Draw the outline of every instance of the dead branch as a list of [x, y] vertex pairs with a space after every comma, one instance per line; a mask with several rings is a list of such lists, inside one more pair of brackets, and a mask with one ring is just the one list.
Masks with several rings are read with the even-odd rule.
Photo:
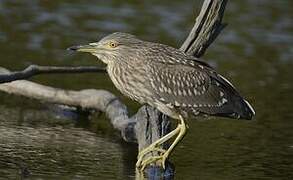
[[36, 75], [43, 74], [70, 73], [87, 73], [91, 72], [106, 73], [106, 69], [104, 68], [93, 66], [85, 66], [71, 67], [65, 66], [67, 67], [47, 66], [31, 65], [21, 71], [17, 71], [4, 73], [0, 74], [0, 83], [5, 83], [14, 81], [19, 80], [27, 79], [31, 77]]
[[222, 20], [224, 13], [227, 1], [228, 0], [205, 0], [204, 2], [200, 13], [196, 19], [194, 26], [190, 32], [188, 36], [180, 48], [180, 50], [193, 55], [196, 57], [200, 57], [204, 54], [206, 50], [213, 42], [226, 25], [222, 23]]
[[[126, 141], [130, 141], [130, 139], [124, 136], [124, 129], [134, 120], [128, 119], [128, 112], [127, 108], [116, 96], [109, 92], [104, 90], [87, 89], [79, 91], [67, 90], [55, 88], [35, 83], [30, 81], [25, 80], [13, 81], [15, 82], [5, 83], [0, 85], [0, 90], [7, 93], [19, 95], [51, 103], [57, 104], [61, 104], [74, 107], [78, 107], [84, 110], [95, 110], [105, 112], [107, 117], [111, 120], [112, 126], [122, 132], [122, 136]], [[10, 72], [4, 68], [0, 68], [0, 74], [9, 74]], [[131, 138], [131, 141], [136, 141], [136, 138]], [[128, 133], [129, 137], [135, 136]]]

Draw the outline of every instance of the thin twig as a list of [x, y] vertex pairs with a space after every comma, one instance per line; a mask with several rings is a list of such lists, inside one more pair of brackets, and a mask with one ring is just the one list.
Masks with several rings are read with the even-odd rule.
[[106, 69], [101, 67], [93, 66], [87, 66], [67, 67], [69, 66], [64, 67], [54, 66], [46, 66], [32, 65], [28, 66], [28, 67], [21, 71], [17, 71], [1, 74], [0, 75], [0, 83], [4, 83], [11, 82], [16, 80], [20, 80], [27, 79], [31, 77], [36, 75], [43, 74], [70, 73], [88, 73], [92, 72], [105, 73], [106, 71]]

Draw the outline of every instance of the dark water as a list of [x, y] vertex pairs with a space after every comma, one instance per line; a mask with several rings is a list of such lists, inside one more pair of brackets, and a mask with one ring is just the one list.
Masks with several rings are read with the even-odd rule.
[[[189, 122], [189, 133], [172, 156], [172, 161], [176, 167], [176, 179], [233, 180], [262, 179], [266, 180], [293, 179], [293, 41], [293, 2], [289, 0], [262, 0], [258, 1], [249, 0], [245, 1], [229, 1], [224, 20], [230, 24], [209, 49], [204, 57], [224, 75], [230, 79], [255, 108], [257, 115], [253, 121], [240, 121], [216, 118], [207, 121]], [[51, 65], [96, 65], [96, 59], [90, 55], [70, 53], [64, 50], [72, 45], [94, 41], [107, 34], [116, 31], [130, 32], [148, 40], [157, 41], [177, 47], [182, 43], [193, 24], [202, 2], [198, 0], [171, 1], [109, 1], [103, 2], [96, 1], [66, 0], [53, 1], [45, 0], [40, 1], [28, 0], [0, 0], [0, 66], [15, 70], [21, 69], [30, 64]], [[135, 179], [134, 167], [136, 159], [136, 146], [122, 142], [119, 135], [102, 115], [95, 115], [87, 119], [83, 115], [74, 119], [66, 118], [49, 110], [47, 106], [36, 101], [10, 95], [0, 92], [0, 179], [19, 179], [23, 176], [29, 179]], [[33, 78], [33, 81], [52, 86], [69, 89], [101, 88], [109, 90], [120, 96], [106, 76], [91, 74], [69, 75], [44, 75]], [[134, 112], [138, 105], [122, 97]]]

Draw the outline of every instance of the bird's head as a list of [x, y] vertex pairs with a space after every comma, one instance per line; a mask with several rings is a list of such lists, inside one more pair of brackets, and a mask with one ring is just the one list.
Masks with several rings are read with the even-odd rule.
[[100, 41], [87, 44], [88, 45], [81, 45], [69, 47], [68, 50], [70, 50], [82, 52], [87, 52], [97, 57], [105, 63], [108, 64], [112, 62], [118, 61], [122, 59], [121, 58], [129, 56], [134, 53], [135, 49], [138, 49], [142, 41], [138, 39], [133, 35], [125, 33], [117, 32], [112, 34], [111, 34], [101, 39]]

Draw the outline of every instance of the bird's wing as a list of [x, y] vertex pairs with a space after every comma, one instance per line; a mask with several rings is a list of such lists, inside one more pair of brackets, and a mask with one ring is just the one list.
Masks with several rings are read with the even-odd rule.
[[199, 68], [190, 67], [185, 65], [178, 65], [166, 64], [151, 62], [153, 63], [149, 63], [148, 70], [149, 77], [151, 86], [156, 94], [162, 102], [169, 103], [177, 107], [200, 107], [208, 105], [213, 106], [218, 105], [221, 101], [221, 96], [220, 91], [214, 88], [211, 84], [211, 80], [208, 74], [204, 71]]
[[[213, 115], [219, 115], [233, 117], [240, 117], [244, 107], [243, 106], [244, 101], [234, 88], [231, 83], [218, 74], [211, 68], [202, 63], [194, 61], [190, 64], [182, 63], [184, 64], [177, 63], [173, 64], [162, 62], [149, 61], [147, 68], [150, 83], [157, 98], [162, 103], [173, 106], [178, 109], [190, 112], [194, 114], [203, 113]], [[236, 101], [239, 104], [235, 104]]]

